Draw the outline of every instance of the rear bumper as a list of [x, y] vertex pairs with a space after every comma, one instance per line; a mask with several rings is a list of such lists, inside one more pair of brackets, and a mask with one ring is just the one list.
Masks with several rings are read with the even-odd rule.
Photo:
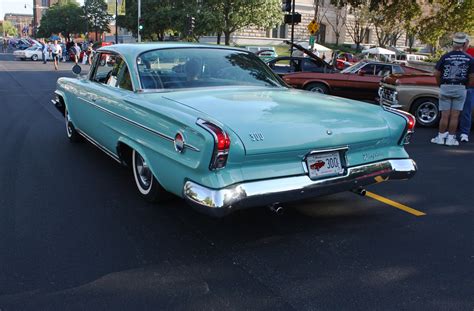
[[392, 159], [348, 168], [346, 175], [319, 180], [312, 180], [306, 175], [240, 183], [221, 189], [213, 189], [205, 187], [191, 181], [186, 182], [183, 189], [184, 197], [191, 206], [206, 214], [217, 217], [222, 217], [234, 211], [246, 208], [300, 200], [306, 198], [316, 197], [339, 192], [348, 191], [364, 186], [384, 181], [409, 179], [414, 176], [417, 170], [416, 163], [410, 159]]

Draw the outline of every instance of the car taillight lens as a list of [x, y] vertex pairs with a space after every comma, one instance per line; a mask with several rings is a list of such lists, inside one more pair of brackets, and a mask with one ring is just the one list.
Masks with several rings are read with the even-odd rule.
[[231, 141], [229, 136], [222, 128], [215, 124], [208, 121], [198, 119], [197, 124], [212, 134], [214, 138], [214, 147], [213, 154], [209, 168], [212, 170], [221, 169], [225, 167], [227, 162], [230, 146]]
[[416, 124], [416, 118], [411, 114], [407, 112], [401, 110], [397, 110], [392, 108], [386, 107], [383, 108], [388, 111], [401, 116], [405, 118], [406, 122], [406, 131], [405, 131], [400, 139], [400, 144], [409, 144], [412, 134], [414, 133], [414, 129]]

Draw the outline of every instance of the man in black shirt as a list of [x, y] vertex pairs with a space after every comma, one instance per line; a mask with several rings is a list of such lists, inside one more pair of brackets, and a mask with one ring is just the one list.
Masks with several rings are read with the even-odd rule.
[[441, 119], [439, 125], [439, 132], [437, 136], [431, 140], [432, 143], [441, 144], [445, 144], [449, 146], [458, 146], [459, 144], [455, 136], [457, 130], [460, 113], [463, 109], [466, 96], [466, 85], [469, 83], [474, 83], [474, 60], [464, 52], [465, 47], [468, 43], [467, 35], [463, 33], [456, 33], [453, 39], [453, 46], [452, 51], [443, 55], [436, 65], [435, 77], [440, 88], [439, 103], [439, 109], [441, 112]]

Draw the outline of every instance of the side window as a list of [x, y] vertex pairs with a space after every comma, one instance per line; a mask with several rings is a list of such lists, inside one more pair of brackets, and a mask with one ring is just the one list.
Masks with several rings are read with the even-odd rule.
[[93, 76], [91, 80], [96, 82], [110, 86], [124, 89], [132, 91], [133, 89], [129, 71], [127, 66], [124, 60], [120, 56], [112, 54], [104, 53], [100, 53], [97, 57], [95, 67], [95, 71]]
[[376, 65], [376, 68], [375, 75], [380, 76], [385, 76], [391, 74], [392, 68], [390, 65]]
[[314, 60], [310, 59], [305, 59], [303, 63], [303, 71], [321, 71], [322, 67], [322, 65], [315, 62]]
[[366, 75], [374, 75], [374, 73], [375, 65], [373, 64], [368, 64], [359, 70], [362, 72]]

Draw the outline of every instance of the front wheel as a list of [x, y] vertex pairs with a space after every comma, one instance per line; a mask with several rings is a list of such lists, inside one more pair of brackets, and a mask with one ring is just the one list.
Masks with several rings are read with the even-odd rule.
[[306, 86], [305, 87], [304, 89], [308, 91], [313, 92], [325, 94], [329, 94], [329, 90], [327, 86], [322, 83], [311, 83]]
[[38, 59], [38, 57], [35, 53], [33, 56], [32, 54], [31, 60], [33, 61], [37, 61]]
[[68, 112], [66, 108], [65, 111], [65, 120], [66, 130], [67, 136], [70, 142], [77, 143], [75, 142], [80, 142], [82, 139], [81, 135], [78, 133], [73, 124], [71, 120]]
[[147, 201], [152, 202], [160, 202], [164, 201], [168, 198], [168, 194], [155, 178], [148, 164], [144, 158], [135, 150], [133, 150], [132, 155], [132, 167], [135, 183], [140, 193]]
[[415, 117], [417, 122], [420, 126], [427, 127], [434, 127], [439, 123], [440, 115], [438, 104], [438, 99], [432, 98], [420, 98], [414, 102], [411, 108], [411, 112]]

